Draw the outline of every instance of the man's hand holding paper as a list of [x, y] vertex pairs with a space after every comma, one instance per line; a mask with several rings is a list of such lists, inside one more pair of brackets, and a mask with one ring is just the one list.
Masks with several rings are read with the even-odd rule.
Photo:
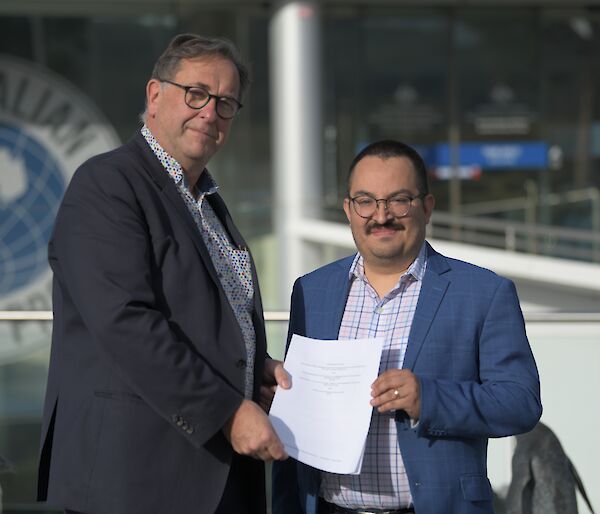
[[404, 410], [414, 422], [418, 421], [420, 413], [419, 383], [417, 378], [409, 369], [389, 369], [381, 374], [372, 385], [372, 396], [371, 405], [377, 408], [380, 413], [396, 410]]
[[270, 412], [271, 421], [275, 430], [291, 457], [319, 469], [336, 473], [350, 474], [359, 472], [372, 412], [371, 399], [371, 386], [378, 375], [383, 339], [363, 339], [324, 341], [293, 335], [285, 362], [285, 368], [291, 379], [291, 389], [278, 388]]

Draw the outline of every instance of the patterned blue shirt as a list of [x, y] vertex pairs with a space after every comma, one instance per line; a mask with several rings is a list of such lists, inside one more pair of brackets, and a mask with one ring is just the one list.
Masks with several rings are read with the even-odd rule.
[[205, 168], [195, 187], [198, 196], [197, 200], [191, 192], [181, 165], [161, 147], [145, 124], [141, 132], [151, 149], [174, 181], [180, 194], [193, 218], [200, 233], [208, 249], [212, 262], [241, 329], [246, 349], [245, 398], [252, 398], [253, 389], [256, 337], [252, 320], [254, 293], [250, 255], [247, 249], [234, 246], [221, 222], [205, 197], [216, 192], [219, 187]]
[[[358, 253], [348, 273], [351, 285], [339, 333], [339, 339], [350, 339], [384, 337], [385, 341], [380, 363], [379, 374], [389, 369], [402, 368], [410, 331], [426, 267], [426, 247], [424, 243], [417, 257], [395, 286], [384, 298], [380, 298], [366, 277], [362, 256]], [[395, 417], [389, 413], [380, 413], [374, 408], [365, 447], [361, 472], [356, 475], [345, 475], [322, 472], [321, 494], [328, 502], [352, 509], [366, 508], [397, 509], [411, 506], [412, 500], [409, 485], [398, 443]]]

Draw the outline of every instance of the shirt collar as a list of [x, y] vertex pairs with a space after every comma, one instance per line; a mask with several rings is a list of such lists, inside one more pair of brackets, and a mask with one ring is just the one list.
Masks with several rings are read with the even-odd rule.
[[[157, 158], [161, 163], [164, 168], [177, 185], [184, 186], [187, 190], [188, 184], [183, 169], [176, 159], [166, 152], [158, 142], [145, 123], [141, 129], [141, 133]], [[218, 189], [218, 185], [206, 168], [200, 176], [196, 186], [197, 191], [202, 195], [207, 195], [215, 193]]]
[[[401, 278], [407, 275], [411, 275], [416, 280], [422, 280], [425, 273], [427, 261], [426, 243], [424, 241], [416, 258]], [[357, 278], [364, 281], [367, 281], [364, 270], [364, 261], [363, 256], [359, 253], [357, 253], [349, 270], [349, 279]]]

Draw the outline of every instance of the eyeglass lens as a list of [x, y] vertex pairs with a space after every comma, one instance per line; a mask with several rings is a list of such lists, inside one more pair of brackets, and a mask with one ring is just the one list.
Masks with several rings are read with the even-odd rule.
[[[186, 95], [186, 102], [189, 107], [196, 109], [200, 109], [209, 103], [211, 96], [206, 90], [199, 88], [188, 88]], [[231, 118], [238, 112], [238, 105], [233, 100], [223, 97], [214, 97], [216, 102], [216, 110], [220, 117], [227, 118]]]
[[404, 196], [396, 196], [386, 199], [376, 199], [369, 196], [361, 196], [351, 199], [358, 215], [362, 217], [371, 217], [377, 210], [379, 203], [383, 203], [387, 211], [394, 217], [400, 217], [404, 216], [409, 212], [412, 200], [412, 198]]

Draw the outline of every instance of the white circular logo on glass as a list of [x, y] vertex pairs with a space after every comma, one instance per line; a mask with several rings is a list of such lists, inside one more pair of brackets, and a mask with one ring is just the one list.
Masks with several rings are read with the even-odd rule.
[[33, 283], [47, 271], [47, 245], [52, 227], [53, 218], [65, 188], [66, 180], [60, 164], [42, 145], [22, 128], [17, 125], [0, 122], [0, 169], [4, 172], [0, 177], [0, 297], [4, 297]]
[[[51, 310], [51, 274], [47, 260], [47, 247], [57, 210], [68, 183], [76, 168], [90, 157], [114, 148], [120, 143], [117, 134], [101, 113], [85, 95], [64, 79], [54, 73], [28, 62], [13, 57], [0, 55], [0, 310]], [[49, 341], [49, 323], [14, 323], [2, 323], [0, 330], [0, 361], [4, 362]]]

